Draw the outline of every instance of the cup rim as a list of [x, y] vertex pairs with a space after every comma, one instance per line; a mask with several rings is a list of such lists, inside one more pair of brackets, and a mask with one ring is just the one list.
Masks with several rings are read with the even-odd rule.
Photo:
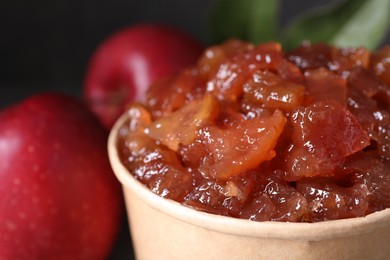
[[311, 223], [265, 221], [261, 222], [218, 215], [199, 211], [183, 205], [178, 202], [164, 198], [152, 192], [129, 172], [120, 160], [117, 148], [116, 142], [119, 129], [129, 117], [125, 112], [115, 123], [110, 132], [108, 140], [108, 149], [109, 159], [115, 175], [122, 185], [123, 189], [130, 189], [135, 197], [136, 196], [149, 206], [160, 212], [187, 223], [211, 230], [226, 234], [255, 237], [294, 240], [303, 240], [316, 241], [339, 237], [343, 237], [366, 234], [390, 225], [390, 209], [385, 209], [381, 211], [375, 212], [363, 217], [333, 220]]

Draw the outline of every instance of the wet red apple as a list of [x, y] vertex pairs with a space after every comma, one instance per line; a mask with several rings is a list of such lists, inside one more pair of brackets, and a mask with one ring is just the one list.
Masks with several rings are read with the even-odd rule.
[[92, 111], [96, 113], [104, 125], [109, 129], [124, 110], [124, 108], [128, 102], [142, 99], [146, 90], [152, 82], [159, 78], [164, 77], [176, 72], [189, 65], [195, 63], [203, 50], [203, 46], [197, 41], [189, 35], [175, 28], [162, 25], [147, 24], [127, 27], [115, 33], [102, 42], [93, 54], [87, 70], [84, 85], [84, 95]]
[[80, 102], [74, 98], [60, 94], [38, 94], [0, 112], [0, 259], [105, 259], [112, 248], [119, 228], [122, 210], [120, 187], [115, 179], [110, 167], [106, 151], [106, 131], [91, 112]]

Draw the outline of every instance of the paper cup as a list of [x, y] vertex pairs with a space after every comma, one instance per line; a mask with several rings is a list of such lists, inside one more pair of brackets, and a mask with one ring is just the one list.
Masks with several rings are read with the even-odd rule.
[[123, 188], [134, 249], [137, 259], [274, 259], [333, 259], [390, 259], [390, 209], [385, 210], [371, 214], [365, 217], [313, 223], [258, 222], [221, 216], [200, 212], [154, 194], [136, 179], [132, 175], [122, 164], [118, 155], [116, 142], [118, 130], [127, 118], [124, 114], [117, 122], [111, 131], [108, 143], [109, 156], [113, 169]]

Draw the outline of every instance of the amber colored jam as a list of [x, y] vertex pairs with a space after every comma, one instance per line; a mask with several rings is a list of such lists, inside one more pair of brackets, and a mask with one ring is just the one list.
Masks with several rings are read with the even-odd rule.
[[238, 40], [231, 40], [221, 45], [209, 47], [203, 54], [197, 64], [171, 77], [157, 82], [149, 89], [144, 103], [131, 104], [127, 113], [130, 118], [119, 132], [118, 148], [123, 163], [137, 179], [155, 193], [201, 211], [257, 221], [269, 221], [314, 222], [363, 216], [390, 207], [390, 45], [372, 53], [363, 48], [339, 48], [323, 44], [305, 44], [289, 52], [284, 52], [278, 43], [265, 43], [257, 46]]

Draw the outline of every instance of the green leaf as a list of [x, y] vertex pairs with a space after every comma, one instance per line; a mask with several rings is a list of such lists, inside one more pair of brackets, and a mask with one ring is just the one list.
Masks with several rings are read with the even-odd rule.
[[345, 47], [352, 46], [363, 46], [370, 49], [375, 49], [380, 44], [387, 32], [390, 20], [390, 0], [343, 0], [322, 8], [319, 8], [303, 13], [295, 19], [286, 30], [285, 36], [283, 42], [285, 48], [290, 49], [295, 47], [302, 43], [302, 41], [308, 40], [312, 42], [325, 42]]
[[339, 33], [334, 36], [332, 43], [342, 46], [364, 46], [370, 49], [374, 49], [377, 48], [384, 38], [389, 28], [390, 20], [390, 0], [373, 0], [369, 1], [366, 1], [363, 6], [350, 21], [351, 22], [340, 29]]
[[213, 44], [222, 42], [231, 38], [237, 38], [255, 43], [272, 40], [277, 40], [278, 36], [278, 24], [279, 0], [217, 0], [210, 12], [209, 21], [210, 36]]

